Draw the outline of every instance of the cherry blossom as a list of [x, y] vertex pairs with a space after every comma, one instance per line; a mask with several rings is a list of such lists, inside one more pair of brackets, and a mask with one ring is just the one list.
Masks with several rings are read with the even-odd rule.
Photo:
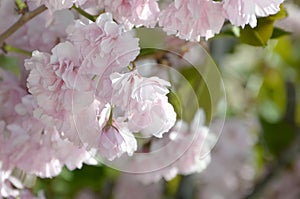
[[257, 23], [257, 16], [260, 17], [264, 17], [275, 14], [280, 10], [280, 4], [285, 0], [267, 0], [263, 1], [255, 0], [224, 0], [223, 5], [224, 10], [226, 15], [226, 18], [234, 25], [240, 26], [243, 27], [247, 24], [248, 24], [252, 27], [256, 27]]
[[113, 119], [111, 115], [112, 111], [110, 106], [106, 106], [102, 111], [100, 116], [101, 120], [99, 120], [99, 124], [102, 129], [99, 141], [99, 151], [101, 155], [105, 156], [108, 160], [112, 160], [116, 158], [116, 157], [120, 157], [125, 151], [129, 154], [127, 155], [132, 155], [135, 150], [136, 152], [137, 148], [137, 143], [134, 137], [131, 132], [127, 129], [126, 124], [117, 121]]
[[160, 11], [158, 5], [157, 0], [117, 0], [113, 1], [109, 0], [105, 0], [105, 10], [112, 13], [115, 20], [120, 23], [125, 25], [126, 29], [130, 29], [134, 26], [138, 27], [143, 26], [150, 27], [154, 27], [157, 22], [158, 16]]
[[206, 199], [215, 198], [225, 199], [230, 198], [240, 198], [245, 191], [251, 186], [255, 177], [255, 164], [254, 157], [251, 150], [255, 143], [255, 133], [257, 133], [259, 129], [256, 119], [248, 118], [244, 119], [235, 118], [225, 121], [224, 126], [222, 120], [215, 120], [211, 125], [212, 131], [223, 126], [223, 128], [219, 140], [211, 153], [211, 161], [206, 170], [198, 174], [199, 184], [200, 189], [198, 197]]
[[223, 12], [222, 3], [209, 0], [190, 1], [188, 0], [176, 0], [173, 2], [165, 9], [160, 13], [159, 20], [159, 25], [169, 34], [174, 34], [182, 39], [193, 41], [199, 41], [200, 37], [204, 37], [208, 39], [219, 33], [223, 25], [225, 18]]
[[126, 113], [126, 117], [128, 117], [128, 129], [136, 133], [142, 130], [142, 133], [148, 136], [152, 134], [157, 137], [162, 137], [162, 134], [169, 131], [171, 127], [175, 124], [176, 118], [176, 114], [171, 104], [169, 104], [166, 94], [170, 91], [166, 88], [169, 87], [170, 83], [157, 77], [151, 77], [149, 78], [141, 77], [136, 70], [125, 74], [113, 73], [111, 77], [113, 88], [113, 94], [112, 103], [122, 108]]
[[210, 148], [215, 139], [213, 135], [209, 133], [209, 129], [204, 124], [204, 115], [202, 110], [198, 110], [191, 124], [189, 125], [185, 122], [181, 120], [177, 121], [176, 125], [171, 129], [169, 135], [152, 142], [150, 148], [150, 152], [160, 151], [159, 155], [154, 157], [156, 157], [154, 162], [142, 162], [147, 159], [143, 159], [139, 160], [133, 159], [130, 165], [134, 168], [139, 168], [146, 165], [151, 166], [151, 170], [144, 169], [145, 172], [137, 174], [137, 178], [142, 182], [146, 184], [157, 182], [162, 179], [171, 180], [179, 174], [188, 175], [192, 173], [203, 171], [206, 168], [210, 161]]

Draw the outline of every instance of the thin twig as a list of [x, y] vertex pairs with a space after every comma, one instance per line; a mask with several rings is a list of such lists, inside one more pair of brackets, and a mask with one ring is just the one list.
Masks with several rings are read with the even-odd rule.
[[94, 16], [88, 13], [80, 8], [75, 6], [74, 4], [72, 8], [75, 10], [81, 15], [94, 22], [96, 21], [97, 16]]
[[3, 42], [20, 28], [29, 21], [33, 18], [41, 13], [47, 9], [44, 5], [41, 5], [41, 6], [32, 11], [24, 13], [25, 14], [21, 16], [17, 22], [16, 22], [4, 32], [0, 35], [0, 46], [2, 46]]
[[4, 53], [11, 52], [12, 52], [25, 55], [27, 56], [31, 56], [32, 54], [32, 52], [19, 48], [9, 45], [8, 45], [4, 42], [2, 47], [0, 48], [2, 49]]

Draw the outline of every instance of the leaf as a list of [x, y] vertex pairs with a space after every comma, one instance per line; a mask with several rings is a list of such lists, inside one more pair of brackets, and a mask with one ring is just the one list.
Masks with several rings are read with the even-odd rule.
[[174, 110], [176, 113], [178, 119], [182, 118], [181, 112], [182, 108], [181, 102], [180, 101], [179, 96], [175, 95], [177, 94], [171, 90], [170, 91], [167, 96], [169, 101], [169, 103], [171, 103], [174, 109]]
[[275, 27], [273, 30], [273, 32], [271, 38], [272, 39], [278, 38], [284, 36], [292, 34], [291, 33], [280, 28]]
[[[185, 68], [180, 71], [183, 76], [185, 77], [189, 84], [184, 87], [183, 86], [181, 90], [179, 90], [179, 95], [186, 99], [183, 100], [184, 105], [183, 103], [182, 107], [186, 110], [184, 111], [189, 115], [184, 115], [184, 116], [188, 122], [192, 120], [191, 116], [193, 117], [198, 108], [200, 107], [204, 109], [206, 116], [208, 120], [211, 116], [211, 97], [207, 86], [201, 75], [197, 69], [193, 67], [188, 67], [190, 68]], [[193, 101], [194, 99], [191, 98], [198, 98]], [[197, 106], [197, 109], [195, 109], [195, 106]]]
[[262, 118], [260, 118], [260, 120], [263, 132], [263, 136], [264, 142], [267, 148], [271, 153], [277, 157], [279, 157], [284, 150], [292, 143], [296, 136], [296, 132], [295, 128], [291, 125], [282, 120], [275, 123], [269, 122]]
[[255, 46], [266, 46], [268, 41], [271, 37], [273, 33], [273, 30], [274, 20], [272, 20], [268, 18], [259, 18], [257, 24], [258, 25], [254, 28], [252, 28], [248, 25], [244, 27], [246, 28], [240, 30], [240, 41], [247, 44]]
[[142, 50], [141, 48], [139, 55], [138, 56], [140, 57], [148, 55], [154, 54], [158, 52], [159, 52], [159, 50], [154, 48], [143, 48]]
[[251, 28], [248, 24], [245, 28], [240, 30], [240, 41], [247, 44], [255, 46], [266, 46], [268, 42], [269, 39], [274, 38], [288, 34], [289, 33], [282, 30], [282, 31], [277, 28], [274, 29], [274, 22], [277, 20], [285, 18], [287, 15], [287, 13], [282, 4], [281, 3], [280, 10], [280, 11], [274, 15], [271, 15], [267, 17], [259, 18], [257, 20], [257, 25], [255, 28]]
[[0, 55], [0, 68], [2, 68], [11, 72], [17, 76], [18, 77], [20, 77], [20, 73], [18, 60], [16, 58], [12, 57], [4, 56]]

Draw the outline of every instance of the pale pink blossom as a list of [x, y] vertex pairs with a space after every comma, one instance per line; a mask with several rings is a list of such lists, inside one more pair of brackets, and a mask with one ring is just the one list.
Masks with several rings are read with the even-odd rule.
[[20, 82], [16, 76], [10, 72], [2, 69], [0, 67], [0, 110], [1, 108], [0, 115], [0, 121], [9, 122], [10, 122], [14, 121], [16, 114], [14, 110], [16, 104], [21, 102], [21, 97], [22, 97], [27, 94], [26, 90], [22, 86]]
[[146, 184], [157, 182], [163, 178], [168, 181], [173, 179], [177, 174], [188, 175], [197, 172], [201, 172], [206, 168], [210, 161], [210, 150], [215, 138], [209, 131], [207, 127], [203, 125], [204, 120], [202, 111], [200, 109], [195, 116], [192, 123], [189, 125], [185, 122], [181, 120], [178, 121], [175, 126], [171, 129], [169, 134], [161, 139], [153, 140], [150, 147], [150, 153], [154, 153], [153, 156], [155, 157], [153, 162], [150, 162], [145, 159], [133, 159], [130, 164], [134, 169], [139, 171], [143, 167], [144, 172], [138, 173], [137, 178], [142, 182]]
[[225, 123], [219, 119], [212, 122], [211, 127], [212, 132], [222, 127], [222, 132], [216, 145], [211, 152], [211, 162], [205, 170], [198, 175], [199, 194], [198, 197], [205, 199], [217, 198], [224, 199], [230, 198], [235, 199], [241, 198], [246, 191], [252, 186], [255, 179], [255, 161], [252, 150], [255, 144], [255, 135], [259, 129], [257, 119], [233, 118], [225, 121]]
[[75, 46], [84, 59], [81, 63], [84, 67], [81, 72], [84, 73], [95, 74], [100, 76], [99, 78], [100, 80], [102, 75], [105, 71], [109, 72], [119, 70], [123, 68], [128, 66], [129, 63], [135, 59], [139, 52], [138, 39], [133, 37], [130, 32], [124, 32], [124, 30], [121, 26], [114, 22], [110, 13], [104, 13], [99, 16], [95, 22], [90, 22], [76, 21], [75, 25], [68, 28], [68, 32], [69, 34], [68, 38]]
[[162, 134], [169, 131], [171, 127], [175, 124], [176, 118], [176, 114], [166, 95], [169, 91], [167, 87], [169, 87], [170, 83], [157, 77], [153, 77], [147, 78], [140, 76], [136, 70], [125, 74], [113, 73], [111, 76], [113, 87], [112, 103], [122, 108], [125, 112], [126, 117], [128, 117], [128, 126], [131, 131], [136, 132], [142, 131], [143, 134], [148, 135], [153, 135], [157, 137], [162, 137]]
[[262, 1], [258, 0], [224, 0], [223, 3], [223, 8], [227, 19], [234, 25], [243, 27], [248, 24], [252, 27], [256, 27], [257, 23], [257, 16], [260, 17], [264, 17], [275, 14], [280, 10], [280, 4], [285, 0], [266, 0]]
[[[66, 38], [67, 34], [65, 30], [69, 24], [73, 22], [74, 17], [71, 11], [67, 10], [60, 11], [53, 13], [51, 13], [47, 10], [35, 17], [27, 23], [22, 26], [19, 30], [9, 37], [6, 41], [7, 44], [29, 51], [38, 50], [48, 52], [50, 52], [51, 48], [55, 46], [57, 42], [64, 41]], [[15, 10], [15, 5], [14, 1], [6, 0], [2, 0], [0, 6], [0, 17], [8, 20], [1, 20], [0, 25], [0, 34], [15, 22], [20, 17]], [[29, 2], [29, 9], [34, 9], [35, 7]]]
[[115, 0], [113, 1], [109, 0], [105, 0], [105, 9], [107, 12], [111, 12], [113, 14], [113, 18], [119, 23], [123, 24], [127, 28], [125, 29], [130, 29], [135, 26], [138, 27], [143, 26], [150, 27], [154, 27], [157, 22], [158, 16], [160, 11], [158, 5], [157, 0]]
[[159, 18], [159, 25], [164, 28], [162, 29], [169, 34], [174, 34], [182, 39], [193, 41], [199, 41], [200, 37], [204, 37], [208, 39], [219, 33], [223, 25], [225, 18], [223, 13], [222, 4], [219, 2], [208, 0], [191, 1], [187, 0], [175, 0], [175, 2], [171, 3], [168, 7], [161, 12]]
[[[67, 10], [58, 11], [54, 13], [50, 13], [48, 9], [23, 25], [13, 34], [5, 40], [6, 44], [31, 52], [35, 50], [39, 50], [45, 52], [50, 52], [53, 47], [59, 42], [65, 41], [67, 34], [65, 30], [68, 25], [73, 22], [74, 17], [71, 11]], [[0, 7], [0, 18], [5, 20], [0, 20], [0, 34], [7, 29], [15, 22], [21, 17], [15, 11], [16, 6], [14, 1], [8, 0], [1, 0]], [[17, 56], [19, 59], [19, 66], [21, 74], [21, 80], [22, 84], [26, 85], [26, 79], [28, 74], [24, 67], [24, 59], [29, 57], [28, 55], [24, 55], [19, 53], [8, 52], [9, 55]], [[32, 3], [28, 2], [29, 9], [32, 10], [36, 7]]]
[[112, 160], [116, 158], [116, 157], [120, 157], [123, 153], [127, 152], [129, 154], [127, 155], [132, 155], [135, 150], [137, 150], [137, 143], [133, 135], [127, 128], [125, 123], [122, 123], [117, 121], [112, 118], [110, 118], [111, 111], [111, 107], [110, 106], [106, 106], [102, 111], [100, 117], [99, 124], [102, 129], [100, 133], [99, 143], [99, 147], [98, 149], [101, 155], [102, 155], [108, 159], [108, 160]]
[[102, 0], [28, 0], [28, 2], [34, 3], [36, 6], [45, 5], [52, 13], [58, 10], [61, 10], [70, 8], [74, 5], [73, 4], [77, 6], [77, 7], [90, 8], [97, 6], [98, 6], [102, 7], [103, 3]]
[[69, 39], [79, 51], [83, 58], [80, 69], [80, 73], [85, 74], [91, 74], [97, 85], [96, 96], [105, 104], [110, 101], [111, 95], [111, 82], [108, 76], [113, 72], [119, 72], [124, 68], [128, 66], [130, 62], [135, 59], [139, 52], [138, 39], [133, 37], [133, 35], [129, 32], [124, 32], [124, 30], [121, 26], [114, 22], [110, 13], [104, 13], [98, 17], [95, 23], [90, 22], [76, 21], [75, 25], [68, 28], [69, 35]]
[[18, 114], [18, 116], [13, 123], [8, 124], [7, 129], [9, 130], [9, 134], [5, 138], [2, 147], [1, 155], [3, 162], [3, 168], [11, 168], [15, 167], [28, 173], [43, 177], [52, 177], [58, 175], [64, 165], [71, 170], [82, 167], [83, 162], [93, 164], [96, 162], [91, 158], [91, 154], [84, 149], [76, 146], [72, 143], [66, 140], [61, 139], [60, 135], [54, 127], [50, 128], [43, 125], [40, 121], [33, 117], [33, 111], [36, 107], [34, 99], [30, 94], [22, 98], [22, 103], [16, 105], [15, 109]]
[[23, 189], [24, 187], [22, 183], [17, 179], [12, 176], [11, 175], [12, 171], [10, 170], [3, 170], [1, 167], [1, 160], [0, 162], [0, 198], [5, 197], [16, 197], [18, 196], [20, 192], [19, 189]]
[[36, 4], [37, 6], [44, 5], [50, 10], [52, 11], [50, 12], [54, 12], [56, 10], [66, 9], [72, 7], [73, 3], [77, 0], [30, 0], [30, 2], [32, 2]]

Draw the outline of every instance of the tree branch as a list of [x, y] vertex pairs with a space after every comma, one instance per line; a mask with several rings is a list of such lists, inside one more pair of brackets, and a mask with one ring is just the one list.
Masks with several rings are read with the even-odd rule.
[[0, 35], [0, 46], [2, 46], [4, 41], [10, 36], [14, 33], [21, 27], [33, 18], [41, 13], [47, 9], [44, 5], [41, 5], [41, 6], [32, 11], [24, 13], [19, 19], [17, 22], [16, 22], [4, 32]]

